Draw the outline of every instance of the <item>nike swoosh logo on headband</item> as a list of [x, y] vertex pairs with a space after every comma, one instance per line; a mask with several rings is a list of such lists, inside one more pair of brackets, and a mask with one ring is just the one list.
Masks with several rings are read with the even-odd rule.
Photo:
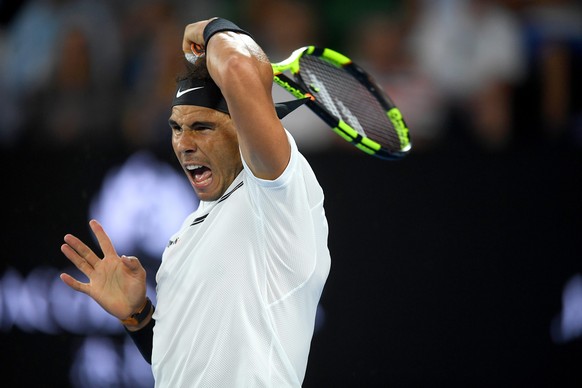
[[183, 90], [178, 90], [176, 94], [176, 98], [180, 98], [183, 95], [192, 91], [197, 90], [203, 88], [204, 88], [204, 86], [200, 86], [200, 87], [191, 88], [181, 91]]

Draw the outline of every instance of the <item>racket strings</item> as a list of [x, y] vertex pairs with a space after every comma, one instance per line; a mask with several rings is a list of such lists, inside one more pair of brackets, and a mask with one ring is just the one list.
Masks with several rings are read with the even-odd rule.
[[400, 140], [392, 123], [388, 117], [385, 107], [379, 102], [377, 97], [371, 93], [367, 86], [344, 68], [339, 68], [324, 60], [319, 57], [304, 54], [300, 61], [300, 71], [299, 76], [301, 80], [313, 93], [316, 98], [325, 108], [348, 124], [362, 136], [369, 138], [384, 147], [392, 151], [397, 151], [401, 149]]

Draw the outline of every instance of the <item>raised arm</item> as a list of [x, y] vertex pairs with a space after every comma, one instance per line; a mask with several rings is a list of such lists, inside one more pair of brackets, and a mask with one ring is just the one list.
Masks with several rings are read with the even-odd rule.
[[239, 144], [243, 157], [255, 176], [265, 179], [275, 179], [281, 174], [289, 162], [290, 154], [290, 146], [284, 129], [276, 113], [271, 93], [273, 78], [272, 68], [266, 55], [256, 42], [247, 34], [230, 31], [223, 31], [213, 34], [209, 42], [205, 42], [203, 35], [204, 29], [213, 19], [187, 25], [184, 32], [183, 49], [188, 52], [193, 43], [204, 47], [209, 73], [220, 89], [227, 102], [229, 111], [237, 130]]

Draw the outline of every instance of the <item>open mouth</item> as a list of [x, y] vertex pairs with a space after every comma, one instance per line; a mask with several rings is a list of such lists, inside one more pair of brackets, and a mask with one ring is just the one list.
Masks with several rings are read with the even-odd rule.
[[192, 180], [195, 185], [203, 185], [207, 184], [212, 176], [212, 172], [210, 168], [202, 165], [187, 165], [186, 168], [190, 174]]

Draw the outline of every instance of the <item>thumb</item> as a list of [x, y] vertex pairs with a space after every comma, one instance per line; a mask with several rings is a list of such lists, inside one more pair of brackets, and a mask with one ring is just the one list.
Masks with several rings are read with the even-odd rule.
[[139, 269], [141, 265], [138, 258], [134, 256], [130, 256], [122, 255], [121, 260], [125, 266], [131, 270], [133, 272], [134, 272]]

